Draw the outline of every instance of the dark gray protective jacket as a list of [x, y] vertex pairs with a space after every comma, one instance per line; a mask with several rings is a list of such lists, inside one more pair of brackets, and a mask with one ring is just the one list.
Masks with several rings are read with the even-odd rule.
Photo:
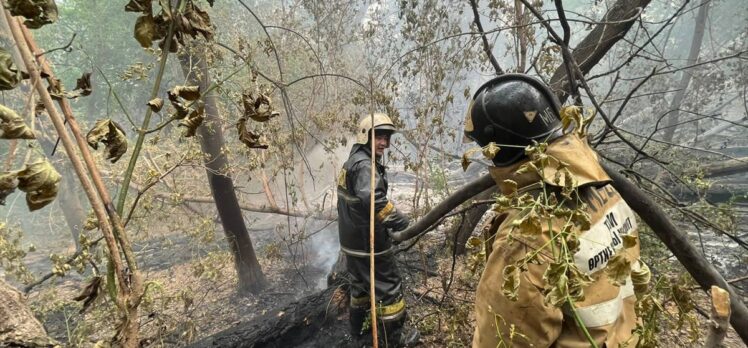
[[[338, 179], [338, 220], [341, 249], [346, 255], [347, 268], [353, 279], [351, 293], [353, 297], [365, 296], [368, 292], [369, 276], [369, 259], [365, 256], [369, 251], [369, 227], [371, 184], [371, 152], [367, 145], [355, 144], [352, 149], [349, 158], [344, 164]], [[377, 162], [374, 193], [375, 203], [375, 253], [383, 253], [376, 256], [375, 275], [376, 297], [386, 304], [396, 300], [400, 295], [400, 280], [393, 253], [387, 252], [392, 245], [387, 229], [398, 231], [405, 229], [409, 223], [408, 218], [397, 210], [387, 197], [388, 185], [384, 166]], [[356, 253], [363, 254], [356, 257]]]
[[[369, 235], [371, 180], [371, 160], [370, 149], [365, 145], [355, 144], [352, 149], [349, 158], [344, 164], [338, 179], [338, 217], [340, 240], [342, 246], [347, 249], [367, 253], [369, 252]], [[409, 223], [408, 218], [397, 210], [392, 202], [387, 198], [388, 184], [385, 167], [377, 162], [376, 166], [374, 199], [375, 221], [375, 252], [381, 252], [391, 248], [391, 241], [386, 229], [397, 231], [405, 229]]]

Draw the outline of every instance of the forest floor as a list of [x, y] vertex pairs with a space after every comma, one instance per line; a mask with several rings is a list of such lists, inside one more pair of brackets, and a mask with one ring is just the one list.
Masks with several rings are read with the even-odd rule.
[[[275, 227], [286, 222], [286, 218], [265, 218], [254, 225], [251, 234], [268, 285], [260, 294], [241, 296], [236, 292], [236, 278], [231, 258], [220, 237], [212, 241], [195, 240], [181, 231], [154, 231], [134, 237], [137, 254], [145, 277], [150, 284], [148, 294], [141, 308], [143, 347], [180, 347], [238, 325], [244, 324], [326, 287], [326, 276], [337, 255], [337, 224], [318, 223], [307, 226], [309, 239], [306, 243], [294, 242], [294, 236], [280, 237]], [[420, 330], [422, 347], [470, 347], [474, 325], [473, 309], [474, 293], [481, 271], [470, 271], [470, 255], [453, 257], [450, 239], [445, 238], [449, 223], [426, 235], [413, 249], [398, 255], [399, 267], [404, 279], [406, 301], [410, 323]], [[80, 314], [81, 304], [72, 300], [94, 275], [89, 271], [81, 275], [72, 272], [66, 277], [56, 278], [34, 289], [29, 295], [30, 304], [51, 335], [66, 347], [91, 347], [110, 338], [114, 331], [110, 323], [116, 322], [111, 302], [103, 293], [90, 309]], [[659, 335], [663, 347], [702, 346], [710, 322], [702, 313], [709, 314], [710, 303], [704, 291], [694, 290], [692, 294], [697, 309], [691, 312], [698, 333], [686, 326], [676, 327], [663, 321]], [[36, 274], [46, 273], [50, 267], [48, 257], [50, 253], [73, 252], [67, 235], [46, 238], [26, 259]], [[328, 321], [315, 337], [300, 347], [325, 347], [335, 341], [340, 346], [347, 346], [347, 317], [340, 316]], [[725, 347], [746, 347], [731, 328], [725, 341]], [[666, 317], [678, 317], [674, 303], [665, 303]], [[410, 195], [405, 187], [400, 187], [400, 200]], [[735, 284], [746, 289], [748, 280]], [[674, 265], [678, 262], [671, 259], [664, 261]], [[677, 273], [677, 267], [672, 267], [670, 272]]]
[[[327, 270], [309, 266], [296, 268], [286, 254], [276, 255], [273, 250], [260, 252], [260, 262], [268, 279], [268, 287], [258, 295], [239, 296], [236, 291], [236, 279], [227, 253], [222, 253], [211, 261], [223, 267], [209, 277], [195, 271], [210, 266], [204, 261], [194, 261], [184, 255], [185, 245], [163, 239], [149, 241], [148, 248], [140, 249], [140, 254], [148, 260], [143, 266], [147, 279], [160, 287], [143, 307], [141, 320], [145, 347], [178, 347], [238, 325], [249, 322], [261, 315], [320, 290], [326, 279]], [[470, 347], [474, 319], [472, 311], [475, 289], [479, 275], [467, 269], [469, 262], [464, 255], [453, 259], [440, 229], [427, 235], [420, 244], [408, 252], [398, 256], [400, 269], [403, 275], [410, 322], [421, 331], [421, 347]], [[103, 299], [83, 316], [78, 313], [80, 306], [71, 300], [82, 288], [87, 277], [76, 275], [56, 280], [31, 293], [30, 301], [51, 335], [67, 346], [91, 346], [112, 334], [112, 328], [96, 320], [111, 314], [111, 308]], [[330, 319], [316, 337], [300, 347], [326, 347], [331, 340], [347, 347], [347, 318], [343, 316]], [[701, 346], [691, 340], [692, 334], [685, 328], [664, 327], [661, 333], [662, 347]], [[700, 291], [693, 291], [696, 305], [707, 314], [709, 305], [706, 295]], [[700, 332], [697, 341], [703, 341], [709, 321], [704, 316], [696, 314]], [[725, 342], [725, 347], [745, 347], [731, 329]], [[674, 317], [677, 311], [671, 305], [667, 308]], [[266, 245], [259, 243], [258, 250], [267, 250]]]

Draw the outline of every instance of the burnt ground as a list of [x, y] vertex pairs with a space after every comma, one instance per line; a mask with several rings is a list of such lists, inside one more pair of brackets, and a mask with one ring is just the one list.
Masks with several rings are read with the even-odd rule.
[[[214, 240], [203, 240], [180, 231], [151, 231], [147, 234], [135, 236], [136, 249], [145, 278], [151, 283], [149, 293], [141, 311], [143, 347], [181, 347], [227, 330], [263, 320], [293, 302], [320, 291], [325, 287], [327, 272], [338, 250], [331, 247], [336, 231], [334, 223], [325, 230], [309, 228], [313, 243], [299, 243], [275, 230], [273, 226], [287, 222], [284, 217], [280, 222], [271, 219], [255, 226], [251, 234], [268, 286], [259, 294], [239, 295], [236, 291], [236, 278], [230, 256], [219, 233]], [[445, 240], [445, 226], [426, 235], [416, 247], [398, 257], [404, 278], [410, 322], [421, 331], [423, 347], [469, 347], [472, 333], [474, 291], [480, 274], [469, 270], [470, 256], [453, 259], [449, 241]], [[113, 306], [106, 296], [102, 296], [84, 314], [78, 314], [81, 304], [71, 300], [92, 276], [92, 270], [80, 275], [71, 271], [67, 276], [55, 279], [35, 289], [29, 296], [31, 305], [52, 336], [68, 347], [90, 347], [111, 337], [114, 328], [107, 323], [115, 322]], [[294, 347], [349, 347], [346, 313], [339, 313], [329, 317], [309, 338]], [[50, 270], [49, 254], [71, 252], [70, 237], [61, 232], [57, 235], [46, 235], [27, 259], [37, 276]], [[662, 327], [663, 346], [697, 346], [702, 344], [691, 342], [687, 328]], [[709, 313], [709, 303], [705, 294], [698, 290], [693, 292], [697, 308], [693, 313], [703, 340], [708, 324], [707, 318], [697, 312]], [[724, 344], [728, 347], [745, 347], [732, 330]], [[668, 317], [677, 317], [675, 304], [667, 303]], [[738, 274], [728, 274], [728, 279], [744, 275], [745, 267], [737, 267]], [[734, 284], [742, 289], [748, 288], [748, 281], [741, 281]], [[710, 240], [718, 250], [723, 244]], [[678, 267], [666, 272], [678, 273]], [[673, 259], [662, 262], [674, 264]], [[736, 264], [744, 264], [745, 258]]]

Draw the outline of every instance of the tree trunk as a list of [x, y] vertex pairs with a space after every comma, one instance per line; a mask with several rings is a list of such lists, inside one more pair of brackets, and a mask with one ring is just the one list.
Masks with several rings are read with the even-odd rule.
[[[610, 7], [610, 9], [590, 33], [580, 42], [576, 46], [572, 53], [573, 59], [577, 62], [582, 73], [586, 75], [606, 55], [613, 45], [623, 38], [631, 27], [636, 21], [634, 17], [639, 9], [643, 10], [652, 0], [619, 0]], [[568, 82], [566, 71], [563, 65], [554, 72], [551, 79], [550, 84], [562, 103], [563, 103], [569, 95], [565, 92], [570, 89], [566, 86]]]
[[[478, 205], [466, 212], [463, 220], [455, 229], [456, 236], [454, 236], [455, 245], [453, 246], [456, 250], [456, 255], [463, 255], [466, 251], [466, 243], [473, 231], [476, 225], [482, 217], [488, 206]], [[474, 196], [474, 200], [485, 200], [490, 199], [491, 195], [495, 193], [496, 189], [494, 186]]]
[[744, 157], [742, 158], [738, 158], [734, 160], [730, 160], [714, 163], [709, 165], [702, 168], [705, 178], [711, 178], [731, 175], [741, 173], [748, 171], [748, 157]]
[[[677, 123], [679, 118], [680, 108], [688, 86], [692, 77], [691, 70], [687, 69], [682, 71], [681, 79], [677, 91], [672, 100], [669, 110], [670, 114], [667, 119], [667, 127], [664, 134], [664, 141], [668, 142], [672, 142]], [[694, 30], [689, 55], [685, 65], [687, 66], [695, 64], [698, 58], [700, 52], [706, 25], [706, 20], [711, 0], [702, 0], [699, 9], [697, 16], [694, 23]]]
[[[265, 287], [267, 282], [259, 264], [248, 232], [244, 222], [242, 212], [234, 189], [233, 180], [226, 172], [229, 166], [227, 157], [221, 150], [225, 143], [223, 136], [215, 92], [210, 92], [202, 97], [205, 104], [205, 120], [198, 130], [202, 150], [208, 156], [205, 160], [206, 172], [213, 197], [233, 256], [238, 279], [239, 293], [257, 293]], [[201, 91], [205, 92], [210, 84], [210, 76], [205, 60], [204, 47], [199, 44], [192, 47], [189, 54], [181, 53], [179, 59], [183, 72], [190, 84], [199, 85]], [[196, 70], [190, 70], [192, 66]]]
[[36, 319], [26, 303], [23, 295], [18, 291], [0, 279], [0, 347], [18, 347], [23, 348], [52, 347], [58, 345], [47, 334], [41, 323]]

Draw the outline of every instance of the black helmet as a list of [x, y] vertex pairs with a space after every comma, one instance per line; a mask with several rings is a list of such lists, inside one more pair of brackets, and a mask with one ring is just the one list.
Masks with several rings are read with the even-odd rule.
[[554, 94], [542, 81], [525, 74], [504, 74], [485, 83], [477, 90], [469, 107], [465, 124], [465, 135], [481, 146], [485, 146], [491, 142], [496, 143], [501, 149], [493, 159], [495, 166], [505, 166], [517, 162], [524, 157], [524, 148], [534, 141], [550, 141], [561, 135], [560, 104]]

